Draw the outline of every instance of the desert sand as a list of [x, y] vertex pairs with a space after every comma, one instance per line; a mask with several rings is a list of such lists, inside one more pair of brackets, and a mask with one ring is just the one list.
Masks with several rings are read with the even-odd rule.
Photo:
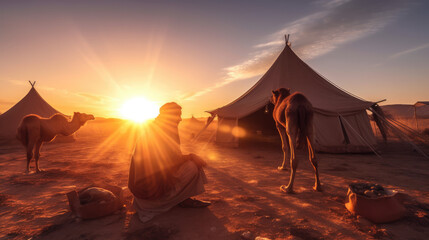
[[[105, 183], [117, 185], [123, 187], [127, 185], [129, 162], [132, 146], [132, 137], [121, 121], [98, 121], [87, 124], [76, 135], [77, 141], [70, 143], [51, 143], [43, 146], [40, 165], [44, 172], [40, 174], [34, 173], [34, 162], [31, 174], [25, 174], [25, 156], [23, 147], [18, 145], [0, 145], [0, 239], [254, 239], [258, 237], [272, 239], [426, 239], [429, 234], [429, 161], [414, 151], [408, 144], [393, 140], [385, 144], [381, 142], [379, 148], [381, 158], [373, 154], [334, 154], [318, 153], [320, 177], [324, 192], [313, 192], [314, 177], [312, 168], [304, 153], [298, 153], [300, 161], [294, 187], [296, 194], [285, 194], [279, 191], [279, 186], [288, 182], [289, 171], [277, 171], [282, 158], [281, 148], [275, 144], [250, 144], [236, 148], [220, 147], [209, 141], [213, 136], [215, 127], [211, 127], [195, 142], [190, 139], [198, 130], [181, 127], [182, 149], [184, 153], [195, 152], [208, 161], [206, 172], [209, 182], [206, 186], [206, 192], [196, 198], [211, 201], [212, 205], [204, 209], [187, 209], [176, 207], [146, 223], [139, 222], [130, 205], [132, 197], [127, 195], [124, 209], [112, 215], [94, 220], [82, 220], [74, 218], [69, 209], [66, 193], [72, 190]], [[348, 184], [354, 182], [378, 183], [387, 188], [397, 190], [408, 195], [403, 202], [408, 211], [404, 218], [392, 223], [374, 224], [363, 218], [350, 214], [344, 205]]]

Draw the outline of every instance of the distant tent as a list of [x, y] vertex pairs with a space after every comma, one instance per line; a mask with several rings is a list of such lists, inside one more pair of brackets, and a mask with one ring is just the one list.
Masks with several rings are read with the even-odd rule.
[[[386, 105], [382, 106], [383, 111], [391, 118], [414, 127], [418, 131], [423, 130], [425, 126], [427, 129], [427, 124], [429, 120], [429, 101], [419, 101], [412, 105], [410, 104], [400, 104]], [[423, 129], [420, 128], [423, 127]]]
[[238, 145], [240, 133], [240, 127], [247, 125], [254, 127], [258, 125], [261, 129], [269, 126], [274, 129], [274, 122], [271, 115], [272, 107], [269, 102], [271, 91], [282, 87], [291, 89], [291, 93], [298, 91], [306, 95], [313, 105], [315, 112], [314, 121], [316, 150], [320, 151], [337, 153], [356, 152], [370, 152], [376, 143], [376, 139], [372, 130], [366, 110], [376, 103], [363, 100], [339, 88], [317, 73], [295, 54], [287, 42], [285, 47], [274, 63], [256, 84], [240, 97], [227, 105], [208, 112], [213, 116], [218, 116], [218, 127], [216, 135], [216, 142], [231, 145]]
[[[17, 128], [20, 122], [23, 117], [29, 114], [36, 114], [42, 117], [46, 118], [51, 116], [56, 113], [60, 113], [45, 101], [39, 94], [34, 87], [35, 83], [30, 82], [31, 88], [27, 95], [11, 108], [0, 116], [0, 139], [2, 142], [6, 141], [10, 141], [16, 139], [16, 134]], [[62, 140], [70, 141], [74, 139], [73, 135], [66, 137], [60, 137], [61, 141]]]
[[416, 107], [429, 106], [429, 101], [419, 101], [415, 103], [414, 106]]
[[192, 115], [192, 116], [189, 121], [191, 124], [200, 125], [204, 125], [204, 122], [199, 120]]
[[[418, 132], [419, 130], [419, 126], [418, 119], [428, 119], [429, 117], [429, 101], [419, 101], [414, 104], [414, 116], [416, 123], [416, 128]], [[421, 113], [418, 114], [418, 109], [419, 109]]]
[[199, 120], [192, 115], [192, 117], [188, 119], [183, 119], [183, 120], [179, 126], [180, 126], [181, 130], [185, 132], [185, 134], [189, 133], [191, 135], [192, 139], [195, 135], [197, 133], [203, 128], [205, 124], [204, 122]]
[[414, 104], [397, 104], [387, 105], [381, 106], [384, 112], [392, 117], [396, 119], [403, 119], [410, 120], [415, 119], [416, 115], [418, 119], [429, 119], [429, 104], [423, 104], [423, 102], [418, 102]]
[[[402, 104], [386, 105], [382, 106], [382, 114], [373, 111], [373, 116], [378, 116], [378, 118], [383, 124], [388, 131], [387, 132], [410, 144], [414, 149], [429, 160], [429, 156], [416, 144], [429, 145], [429, 138], [426, 133], [429, 126], [429, 102], [424, 102], [420, 101], [412, 105], [410, 104]], [[412, 127], [415, 123], [415, 128]], [[371, 108], [374, 110], [374, 107]]]

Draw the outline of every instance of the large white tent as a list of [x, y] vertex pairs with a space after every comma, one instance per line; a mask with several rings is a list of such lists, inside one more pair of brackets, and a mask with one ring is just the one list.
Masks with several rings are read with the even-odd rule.
[[[48, 118], [49, 117], [56, 113], [60, 113], [44, 100], [36, 90], [34, 86], [35, 83], [31, 83], [31, 88], [27, 95], [23, 98], [16, 104], [6, 112], [0, 115], [0, 140], [3, 142], [14, 141], [16, 137], [17, 128], [19, 124], [23, 117], [29, 114], [36, 114], [42, 117]], [[74, 135], [61, 139], [68, 141], [74, 139]]]
[[299, 58], [287, 43], [284, 49], [270, 68], [254, 86], [236, 100], [224, 106], [209, 112], [214, 116], [218, 116], [218, 128], [216, 136], [216, 143], [237, 144], [240, 136], [240, 120], [257, 112], [262, 112], [268, 106], [272, 90], [280, 88], [290, 88], [292, 92], [300, 91], [310, 100], [314, 108], [315, 148], [319, 151], [340, 153], [345, 152], [368, 152], [372, 150], [376, 143], [366, 110], [372, 106], [374, 102], [367, 101], [352, 95], [336, 86], [320, 75]]

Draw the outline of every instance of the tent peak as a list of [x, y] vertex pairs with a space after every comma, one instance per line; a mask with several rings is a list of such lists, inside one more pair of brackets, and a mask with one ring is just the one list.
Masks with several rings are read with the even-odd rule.
[[419, 101], [414, 104], [415, 107], [419, 107], [427, 105], [429, 105], [429, 101]]
[[291, 42], [289, 41], [290, 35], [291, 34], [285, 34], [285, 44], [290, 47], [291, 47]]
[[30, 80], [29, 82], [33, 89], [34, 87], [34, 86], [36, 83], [36, 81], [33, 82], [33, 84]]

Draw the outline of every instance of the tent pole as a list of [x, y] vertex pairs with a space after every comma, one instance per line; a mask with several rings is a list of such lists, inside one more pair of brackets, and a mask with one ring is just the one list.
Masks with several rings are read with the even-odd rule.
[[[193, 138], [191, 142], [194, 144], [195, 142], [196, 144], [197, 139], [203, 131], [204, 132], [207, 128], [212, 122], [216, 116], [216, 114], [215, 114], [208, 118], [208, 119], [205, 127], [199, 132], [197, 136]], [[216, 131], [211, 134], [206, 143], [201, 147], [199, 147], [198, 152], [199, 153], [204, 150], [205, 150], [207, 146], [212, 140], [216, 133]]]
[[290, 34], [288, 34], [286, 35], [285, 33], [285, 45], [290, 46], [291, 46], [290, 41], [289, 43]]
[[[385, 128], [385, 127], [378, 117], [377, 115], [373, 114], [373, 119], [377, 126], [380, 131], [381, 136], [382, 135], [384, 142], [387, 142], [387, 134]], [[375, 103], [367, 110], [372, 111], [377, 111], [380, 115], [384, 116], [384, 114], [383, 110], [379, 107], [377, 103]]]
[[200, 130], [198, 134], [194, 137], [194, 140], [196, 140], [207, 128], [212, 122], [216, 116], [216, 114], [211, 114], [213, 115], [209, 117], [206, 123], [206, 124], [203, 129]]
[[382, 159], [381, 155], [379, 155], [373, 147], [358, 133], [351, 125], [341, 114], [337, 113], [347, 124], [355, 133], [356, 135], [360, 137], [367, 146], [370, 147], [370, 148], [378, 157]]
[[382, 99], [384, 100], [380, 100], [376, 102], [375, 103], [375, 104], [379, 104], [378, 103], [386, 101], [388, 99]]
[[418, 123], [416, 110], [416, 106], [414, 104], [414, 114], [416, 126], [416, 130], [419, 131]]

